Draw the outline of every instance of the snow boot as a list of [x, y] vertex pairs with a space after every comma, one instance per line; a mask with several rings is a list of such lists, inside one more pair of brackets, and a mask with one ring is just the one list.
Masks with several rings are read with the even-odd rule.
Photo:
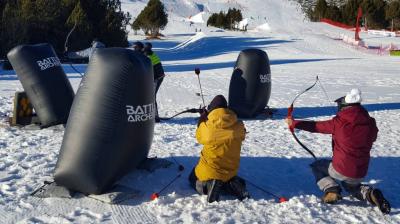
[[219, 197], [223, 186], [224, 184], [222, 181], [213, 179], [214, 180], [212, 180], [207, 181], [206, 185], [207, 187], [207, 200], [210, 204], [211, 203], [215, 201], [219, 201]]
[[330, 204], [334, 204], [338, 202], [338, 201], [342, 199], [342, 197], [340, 193], [340, 188], [336, 187], [332, 187], [327, 189], [326, 189], [323, 198], [322, 196], [322, 201], [325, 203]]
[[237, 176], [236, 176], [231, 179], [224, 185], [225, 187], [225, 191], [230, 194], [236, 197], [241, 201], [247, 198], [250, 198], [250, 194], [249, 193], [246, 189], [246, 185], [245, 180]]
[[370, 203], [375, 205], [379, 208], [381, 212], [385, 214], [389, 214], [391, 210], [391, 208], [390, 204], [384, 197], [382, 192], [378, 189], [372, 189], [367, 195], [367, 199]]

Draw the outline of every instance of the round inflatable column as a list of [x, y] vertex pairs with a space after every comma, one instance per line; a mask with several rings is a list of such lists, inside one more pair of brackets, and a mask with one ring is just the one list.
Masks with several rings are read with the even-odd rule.
[[91, 194], [98, 194], [107, 190], [121, 177], [130, 171], [146, 158], [150, 149], [153, 137], [155, 117], [153, 74], [151, 62], [146, 56], [128, 49], [118, 48], [97, 49], [89, 63], [86, 74], [81, 83], [72, 106], [55, 171], [55, 180], [57, 184], [81, 192]]
[[235, 68], [232, 75], [229, 88], [229, 107], [237, 113], [238, 117], [245, 118], [249, 118], [257, 116], [267, 105], [271, 91], [271, 73], [269, 61], [267, 54], [263, 51], [258, 49], [247, 49], [242, 51], [241, 51], [236, 62]]
[[47, 127], [59, 124], [66, 124], [74, 96], [74, 92], [66, 75], [62, 68], [59, 60], [50, 44], [38, 44], [36, 45], [21, 45], [14, 48], [9, 52], [7, 56], [17, 75], [41, 122], [41, 127]]

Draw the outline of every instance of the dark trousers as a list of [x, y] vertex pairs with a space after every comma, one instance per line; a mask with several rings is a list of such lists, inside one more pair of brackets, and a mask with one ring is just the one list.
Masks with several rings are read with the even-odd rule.
[[[239, 177], [240, 176], [236, 176], [225, 182], [223, 183], [222, 190], [226, 193], [237, 197], [241, 200], [242, 200], [246, 197], [250, 197], [249, 196], [246, 189], [246, 185], [245, 180]], [[207, 184], [208, 181], [199, 181], [195, 173], [195, 168], [193, 168], [188, 178], [190, 184], [192, 188], [202, 195], [206, 195], [208, 193]], [[247, 195], [244, 195], [244, 193], [247, 193]]]
[[155, 116], [158, 117], [159, 117], [158, 110], [157, 99], [156, 101], [157, 97], [156, 96], [158, 91], [160, 87], [162, 82], [163, 82], [164, 77], [154, 80], [155, 84]]
[[190, 186], [200, 194], [207, 194], [207, 187], [206, 182], [200, 181], [198, 179], [195, 173], [195, 168], [193, 168], [190, 174], [188, 179], [189, 179]]

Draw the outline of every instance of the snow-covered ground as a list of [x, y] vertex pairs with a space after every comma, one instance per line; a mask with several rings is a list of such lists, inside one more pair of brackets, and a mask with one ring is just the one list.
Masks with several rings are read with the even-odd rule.
[[[332, 35], [338, 35], [343, 31], [326, 24], [306, 22], [295, 3], [281, 0], [226, 1], [218, 0], [173, 0], [166, 4], [170, 17], [170, 23], [163, 32], [165, 39], [152, 42], [162, 60], [167, 74], [158, 94], [159, 111], [162, 116], [169, 116], [188, 108], [198, 107], [203, 101], [197, 94], [200, 90], [193, 69], [198, 66], [202, 71], [200, 76], [207, 103], [217, 94], [228, 96], [229, 82], [238, 53], [245, 48], [259, 48], [265, 50], [270, 58], [272, 74], [272, 93], [268, 105], [279, 110], [273, 119], [244, 120], [248, 133], [243, 145], [239, 175], [275, 194], [289, 198], [289, 202], [281, 203], [251, 185], [247, 186], [253, 198], [241, 202], [225, 196], [219, 203], [207, 204], [205, 196], [199, 196], [189, 186], [187, 177], [191, 169], [197, 162], [202, 147], [195, 140], [196, 114], [185, 114], [174, 119], [156, 124], [150, 156], [155, 156], [172, 161], [176, 160], [186, 168], [180, 178], [162, 193], [158, 200], [150, 201], [150, 195], [159, 190], [179, 173], [176, 165], [150, 173], [143, 171], [135, 171], [124, 177], [121, 183], [141, 191], [139, 196], [117, 205], [110, 205], [85, 197], [70, 199], [51, 198], [43, 199], [33, 198], [29, 194], [46, 180], [52, 180], [53, 172], [61, 144], [64, 130], [60, 127], [37, 130], [22, 128], [8, 127], [5, 120], [11, 114], [14, 91], [23, 89], [13, 71], [0, 71], [0, 223], [329, 223], [400, 223], [400, 123], [399, 119], [400, 109], [400, 58], [373, 54], [355, 48], [333, 39]], [[295, 142], [283, 121], [289, 105], [295, 95], [313, 83], [317, 74], [328, 95], [326, 97], [319, 84], [296, 101], [294, 115], [311, 119], [320, 120], [329, 118], [334, 114], [331, 101], [343, 95], [353, 87], [359, 87], [363, 92], [364, 104], [377, 121], [379, 136], [373, 147], [369, 172], [365, 182], [380, 188], [393, 206], [391, 215], [383, 216], [378, 209], [344, 195], [344, 200], [335, 205], [327, 205], [320, 202], [321, 194], [315, 184], [309, 165], [313, 160], [308, 153]], [[205, 11], [227, 8], [237, 6], [241, 7], [253, 28], [267, 24], [269, 29], [252, 30], [246, 33], [224, 31], [201, 24], [190, 25], [183, 18]], [[298, 132], [298, 136], [319, 157], [331, 157], [330, 136]], [[144, 7], [147, 1], [123, 1], [124, 10], [133, 10], [131, 14], [138, 13], [140, 7]], [[63, 66], [76, 91], [82, 78], [67, 65]], [[363, 36], [366, 41], [400, 44], [400, 38]], [[131, 41], [145, 38], [131, 34]], [[83, 72], [86, 67], [81, 65], [77, 68]], [[195, 28], [202, 29], [201, 33], [195, 33]]]

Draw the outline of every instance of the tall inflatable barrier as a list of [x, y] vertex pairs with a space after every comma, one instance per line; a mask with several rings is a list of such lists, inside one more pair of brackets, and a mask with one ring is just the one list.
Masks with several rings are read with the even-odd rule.
[[66, 124], [73, 100], [74, 96], [74, 92], [66, 75], [62, 68], [59, 60], [50, 44], [38, 44], [36, 45], [21, 45], [14, 48], [7, 55], [9, 60], [13, 67], [39, 118], [42, 127], [47, 127], [59, 124]]
[[263, 51], [258, 49], [247, 49], [240, 52], [231, 78], [229, 89], [229, 107], [237, 113], [238, 117], [245, 118], [249, 118], [254, 117], [262, 111], [266, 107], [270, 97], [271, 91], [271, 73], [269, 61], [267, 54]]
[[91, 59], [86, 73], [79, 88], [72, 106], [55, 171], [55, 182], [72, 190], [90, 194], [100, 194], [107, 190], [121, 177], [130, 171], [146, 158], [150, 149], [153, 137], [155, 118], [153, 72], [150, 60], [145, 56], [128, 49], [118, 48], [104, 48], [96, 51]]

